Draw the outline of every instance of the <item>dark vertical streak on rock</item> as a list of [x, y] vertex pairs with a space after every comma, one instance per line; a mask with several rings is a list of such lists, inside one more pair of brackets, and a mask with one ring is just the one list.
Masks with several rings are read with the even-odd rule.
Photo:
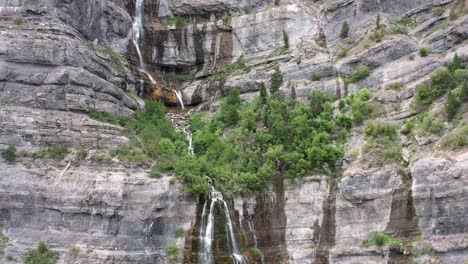
[[[386, 231], [404, 242], [410, 242], [413, 237], [417, 235], [418, 229], [416, 211], [413, 203], [411, 186], [412, 188], [412, 178], [410, 174], [402, 176], [401, 175], [403, 184], [393, 193], [393, 197], [389, 224]], [[411, 263], [408, 255], [404, 255], [403, 248], [397, 247], [390, 247], [389, 262], [391, 264], [402, 264]]]
[[285, 235], [286, 217], [284, 209], [285, 201], [283, 182], [280, 175], [276, 175], [273, 184], [273, 192], [276, 198], [271, 200], [269, 197], [257, 198], [257, 205], [255, 209], [254, 222], [258, 243], [258, 247], [264, 255], [265, 259], [265, 263], [287, 263], [288, 259], [285, 240]]
[[340, 174], [335, 174], [330, 184], [329, 194], [323, 203], [323, 217], [322, 224], [319, 231], [319, 240], [317, 249], [316, 253], [316, 257], [313, 263], [316, 264], [326, 264], [330, 263], [329, 256], [330, 250], [334, 245], [335, 240], [336, 224], [335, 214], [336, 212], [336, 195], [338, 192], [338, 182]]

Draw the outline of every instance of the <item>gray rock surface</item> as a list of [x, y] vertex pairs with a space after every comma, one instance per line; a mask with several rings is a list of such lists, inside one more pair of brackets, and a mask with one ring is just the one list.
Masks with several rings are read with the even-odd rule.
[[467, 261], [468, 241], [466, 238], [467, 226], [468, 184], [468, 156], [466, 152], [454, 156], [450, 159], [439, 157], [427, 157], [416, 161], [412, 167], [413, 182], [412, 189], [414, 202], [417, 214], [419, 218], [419, 226], [423, 236], [428, 243], [426, 246], [433, 248], [439, 257], [440, 263], [462, 263]]
[[144, 170], [126, 168], [116, 164], [112, 166], [98, 166], [92, 162], [76, 167], [72, 165], [65, 172], [66, 164], [27, 160], [23, 160], [14, 165], [8, 165], [2, 160], [0, 164], [0, 173], [2, 180], [0, 187], [0, 198], [1, 204], [0, 217], [4, 222], [3, 232], [9, 239], [9, 244], [4, 254], [14, 256], [17, 260], [26, 249], [33, 248], [38, 240], [44, 240], [54, 249], [61, 253], [60, 263], [169, 263], [166, 253], [166, 245], [175, 242], [182, 250], [184, 238], [175, 239], [175, 228], [189, 229], [193, 225], [196, 206], [195, 201], [182, 191], [182, 187], [179, 183], [171, 184], [169, 176], [158, 179], [149, 179]]

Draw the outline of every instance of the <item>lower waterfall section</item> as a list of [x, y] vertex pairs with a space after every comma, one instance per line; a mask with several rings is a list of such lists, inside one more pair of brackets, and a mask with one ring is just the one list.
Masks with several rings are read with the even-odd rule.
[[197, 226], [192, 235], [191, 246], [193, 252], [186, 257], [186, 263], [212, 264], [217, 263], [222, 263], [247, 264], [248, 262], [241, 252], [241, 247], [238, 228], [234, 225], [228, 205], [220, 192], [214, 190], [210, 192], [210, 196], [204, 203], [199, 205], [199, 212], [201, 208], [201, 213], [197, 218]]

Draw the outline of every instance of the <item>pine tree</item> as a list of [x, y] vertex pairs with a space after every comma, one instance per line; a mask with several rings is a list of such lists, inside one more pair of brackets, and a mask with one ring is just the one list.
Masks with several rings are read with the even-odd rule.
[[289, 38], [288, 34], [284, 29], [283, 31], [283, 35], [284, 45], [284, 49], [287, 49], [285, 50], [289, 49]]
[[268, 96], [266, 89], [265, 83], [263, 82], [261, 82], [259, 86], [260, 86], [259, 91], [260, 89], [260, 99], [261, 105], [265, 105], [267, 104]]
[[456, 52], [452, 61], [449, 65], [448, 67], [451, 73], [452, 73], [461, 68], [461, 63], [457, 53]]
[[294, 106], [294, 105], [297, 100], [296, 89], [295, 90], [296, 85], [295, 83], [291, 83], [291, 87], [290, 100], [292, 106]]
[[466, 102], [468, 101], [468, 82], [465, 81], [463, 85], [462, 86], [461, 95], [460, 97], [461, 101]]
[[342, 25], [341, 31], [339, 36], [344, 39], [348, 37], [349, 29], [349, 25], [347, 21], [344, 21]]
[[271, 96], [275, 96], [278, 94], [279, 90], [279, 89], [283, 83], [283, 77], [278, 65], [276, 65], [274, 70], [275, 70], [273, 74], [271, 75], [270, 84], [270, 92]]
[[451, 90], [448, 94], [447, 100], [445, 104], [445, 109], [448, 119], [449, 120], [453, 119], [454, 115], [455, 116], [460, 105], [460, 103], [457, 98], [454, 92], [452, 91]]
[[380, 30], [380, 24], [381, 18], [379, 13], [376, 20], [376, 29], [379, 30]]

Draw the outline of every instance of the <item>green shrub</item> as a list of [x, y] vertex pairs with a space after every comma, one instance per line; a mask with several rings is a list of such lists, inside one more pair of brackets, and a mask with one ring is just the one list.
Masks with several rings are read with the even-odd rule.
[[167, 245], [166, 251], [168, 255], [169, 259], [173, 261], [178, 259], [180, 255], [180, 250], [176, 244], [175, 243], [171, 243]]
[[461, 64], [460, 60], [458, 56], [458, 53], [455, 53], [454, 57], [452, 61], [449, 65], [448, 68], [451, 73], [453, 73], [458, 70], [461, 69]]
[[366, 118], [370, 116], [374, 110], [372, 105], [368, 102], [371, 97], [371, 95], [367, 88], [362, 88], [356, 95], [352, 95], [345, 98], [345, 100], [351, 108], [351, 113], [353, 118], [353, 122], [357, 124], [361, 124], [364, 120]]
[[313, 81], [320, 81], [321, 79], [320, 75], [316, 73], [314, 73], [312, 74], [310, 79]]
[[390, 139], [395, 139], [397, 136], [397, 132], [398, 126], [394, 124], [390, 123], [387, 123], [380, 121], [367, 120], [365, 123], [364, 131], [365, 131], [366, 136], [368, 136], [376, 138], [382, 136], [388, 137]]
[[51, 158], [59, 160], [65, 158], [65, 157], [69, 152], [69, 150], [67, 146], [63, 144], [57, 144], [53, 145], [47, 149], [48, 155]]
[[257, 247], [251, 247], [250, 249], [250, 253], [251, 252], [253, 256], [257, 257], [261, 256], [262, 253], [261, 252]]
[[276, 65], [270, 79], [270, 95], [273, 96], [277, 96], [279, 92], [279, 90], [283, 83], [283, 75], [278, 65]]
[[2, 158], [9, 162], [14, 162], [16, 158], [16, 147], [13, 145], [8, 145], [7, 147], [1, 150], [1, 154]]
[[176, 228], [175, 232], [175, 236], [176, 238], [180, 238], [184, 237], [185, 233], [185, 230], [184, 229], [179, 227], [180, 228]]
[[45, 242], [41, 241], [38, 244], [37, 249], [30, 250], [26, 252], [23, 256], [23, 263], [26, 264], [56, 264], [59, 258], [59, 253], [55, 251], [49, 250], [47, 245]]
[[453, 89], [457, 86], [457, 81], [449, 71], [446, 67], [440, 67], [431, 74], [431, 78], [430, 85], [428, 86], [421, 84], [416, 90], [414, 98], [414, 106], [419, 107], [426, 107], [430, 105], [435, 99], [442, 95], [446, 92]]
[[377, 42], [381, 42], [383, 39], [385, 34], [383, 30], [375, 30], [371, 36], [371, 39]]
[[402, 130], [401, 131], [402, 134], [407, 135], [413, 130], [416, 125], [416, 123], [414, 119], [410, 119], [406, 121]]
[[224, 25], [225, 25], [229, 24], [232, 18], [231, 15], [229, 15], [227, 14], [223, 16], [222, 20]]
[[278, 6], [280, 4], [280, 0], [275, 0], [274, 3], [275, 6]]
[[448, 149], [455, 150], [463, 147], [467, 145], [468, 145], [468, 124], [466, 124], [461, 127], [456, 129], [455, 129], [446, 135], [441, 139], [440, 147], [444, 149]]
[[468, 101], [468, 81], [465, 81], [462, 86], [461, 88], [460, 99], [461, 101], [466, 102]]
[[418, 119], [418, 132], [422, 134], [439, 134], [443, 131], [444, 127], [444, 124], [426, 113], [422, 113]]
[[367, 66], [358, 66], [352, 73], [344, 78], [344, 82], [347, 83], [355, 83], [364, 79], [368, 77], [371, 73], [371, 72]]
[[175, 25], [177, 29], [178, 28], [182, 28], [190, 24], [185, 19], [185, 18], [178, 16], [173, 16], [175, 17], [171, 17], [165, 24], [166, 26], [170, 26]]
[[373, 232], [370, 240], [364, 240], [363, 243], [364, 246], [367, 247], [371, 246], [376, 245], [380, 247], [386, 245], [395, 246], [399, 246], [403, 245], [403, 242], [395, 238], [389, 234], [382, 232]]
[[340, 34], [340, 38], [344, 38], [343, 39], [348, 37], [349, 31], [349, 25], [347, 21], [344, 21], [341, 28]]
[[88, 151], [84, 148], [81, 147], [77, 149], [75, 153], [75, 159], [80, 161], [86, 159], [88, 155]]
[[348, 53], [348, 49], [346, 48], [340, 48], [336, 55], [338, 59], [340, 59], [346, 57]]
[[453, 91], [448, 92], [447, 101], [445, 102], [444, 107], [448, 120], [452, 120], [454, 116], [455, 116], [461, 103], [458, 99], [456, 95]]
[[239, 122], [240, 118], [240, 110], [239, 112], [240, 104], [240, 91], [238, 88], [234, 88], [230, 90], [229, 94], [226, 99], [226, 100], [223, 101], [221, 111], [221, 119], [228, 127], [236, 125]]
[[459, 69], [454, 71], [454, 74], [453, 74], [457, 82], [462, 84], [464, 83], [468, 83], [468, 69]]
[[24, 20], [21, 18], [16, 18], [14, 21], [14, 22], [16, 25], [20, 25], [24, 23]]
[[396, 83], [392, 83], [388, 85], [387, 84], [387, 89], [395, 90], [399, 90], [404, 87], [404, 84], [403, 84], [399, 82], [394, 82]]
[[429, 55], [431, 52], [431, 50], [430, 49], [425, 47], [421, 47], [419, 50], [419, 53], [421, 57], [425, 57]]

